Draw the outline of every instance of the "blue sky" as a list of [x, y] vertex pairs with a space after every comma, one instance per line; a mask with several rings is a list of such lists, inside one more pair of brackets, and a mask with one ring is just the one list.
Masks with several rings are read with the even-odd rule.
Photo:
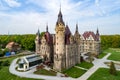
[[98, 28], [101, 34], [120, 34], [120, 0], [0, 0], [0, 34], [7, 34], [8, 32], [11, 34], [35, 34], [39, 28], [41, 32], [45, 31], [46, 29], [46, 24], [48, 24], [50, 33], [55, 33], [55, 25], [57, 18], [58, 13], [60, 8], [60, 4], [61, 4], [61, 8], [63, 15], [64, 22], [68, 24], [70, 28], [72, 33], [76, 32], [75, 31], [75, 26], [77, 22], [79, 26], [79, 31], [81, 34], [85, 31], [93, 31], [95, 32], [97, 28]]

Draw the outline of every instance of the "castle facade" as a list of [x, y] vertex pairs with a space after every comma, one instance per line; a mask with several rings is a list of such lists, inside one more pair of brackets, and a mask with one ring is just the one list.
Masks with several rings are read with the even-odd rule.
[[48, 25], [46, 26], [46, 30], [45, 34], [41, 37], [40, 38], [40, 34], [39, 30], [38, 30], [35, 41], [36, 49], [36, 53], [43, 57], [43, 58], [45, 61], [49, 61], [53, 63], [53, 69], [58, 70], [56, 71], [61, 71], [65, 69], [67, 69], [75, 65], [76, 64], [81, 62], [81, 54], [85, 52], [90, 52], [94, 54], [95, 56], [99, 55], [100, 51], [100, 37], [98, 29], [97, 30], [95, 35], [95, 33], [91, 31], [87, 31], [80, 35], [78, 30], [78, 26], [76, 23], [76, 29], [74, 34], [74, 36], [71, 32], [68, 26], [69, 25], [65, 25], [61, 11], [60, 9], [58, 16], [57, 23], [56, 21], [55, 32], [57, 33], [53, 34], [50, 34], [48, 30]]

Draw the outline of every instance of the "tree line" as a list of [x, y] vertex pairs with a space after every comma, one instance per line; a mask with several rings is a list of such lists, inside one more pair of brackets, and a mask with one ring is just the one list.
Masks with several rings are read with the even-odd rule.
[[[0, 48], [5, 48], [5, 47], [8, 43], [12, 41], [16, 42], [20, 44], [22, 49], [24, 50], [28, 50], [33, 51], [35, 50], [35, 39], [36, 35], [34, 34], [27, 34], [25, 35], [0, 35]], [[101, 47], [103, 50], [109, 48], [120, 48], [120, 35], [101, 35]], [[44, 32], [40, 34], [42, 35], [41, 36], [45, 33]]]
[[26, 34], [28, 35], [0, 35], [0, 48], [3, 48], [4, 49], [8, 43], [12, 41], [15, 42], [16, 42], [22, 46], [20, 47], [24, 50], [29, 50], [34, 51], [35, 49], [35, 43], [34, 42], [36, 35], [30, 34]]
[[120, 48], [120, 35], [101, 35], [101, 48], [104, 50], [108, 48]]

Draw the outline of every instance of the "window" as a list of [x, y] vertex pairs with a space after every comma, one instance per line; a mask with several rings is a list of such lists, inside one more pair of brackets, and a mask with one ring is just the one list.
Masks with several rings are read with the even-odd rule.
[[23, 68], [23, 64], [19, 64], [19, 68]]

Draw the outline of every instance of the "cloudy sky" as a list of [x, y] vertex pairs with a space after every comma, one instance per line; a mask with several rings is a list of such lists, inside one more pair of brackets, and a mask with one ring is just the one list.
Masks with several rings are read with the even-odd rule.
[[76, 23], [78, 23], [79, 27], [79, 32], [82, 33], [85, 31], [93, 31], [95, 32], [97, 28], [98, 28], [101, 34], [120, 34], [120, 0], [0, 0], [0, 34], [8, 34], [8, 32], [11, 34], [34, 34], [36, 33], [38, 29], [42, 32], [46, 30], [46, 24], [48, 24], [50, 33], [55, 33], [55, 25], [57, 18], [58, 13], [60, 8], [60, 4], [61, 4], [61, 8], [63, 15], [64, 22], [69, 25], [70, 28], [72, 33], [74, 33]]

